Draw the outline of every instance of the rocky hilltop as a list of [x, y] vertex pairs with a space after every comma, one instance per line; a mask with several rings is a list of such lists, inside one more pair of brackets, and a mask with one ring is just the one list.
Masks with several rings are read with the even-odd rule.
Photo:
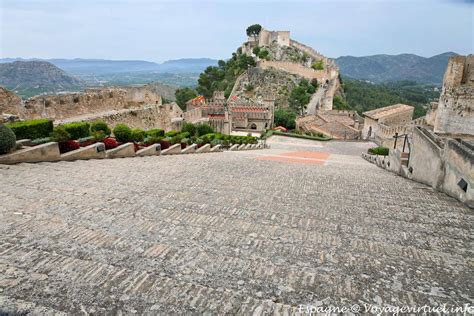
[[256, 59], [256, 67], [250, 68], [239, 76], [236, 81], [230, 97], [235, 98], [274, 98], [276, 107], [289, 107], [288, 101], [290, 93], [304, 80], [311, 82], [317, 87], [306, 106], [306, 113], [313, 114], [318, 110], [331, 110], [333, 106], [333, 99], [335, 95], [343, 95], [339, 78], [339, 71], [334, 61], [311, 48], [290, 38], [290, 31], [269, 31], [262, 29], [257, 38], [251, 35], [238, 51]]
[[[313, 114], [318, 110], [332, 110], [334, 97], [343, 94], [340, 81], [338, 68], [333, 60], [326, 57], [312, 48], [291, 39], [289, 31], [268, 31], [257, 24], [250, 26], [247, 30], [248, 40], [227, 60], [220, 60], [217, 66], [208, 68], [199, 76], [197, 92], [208, 99], [212, 98], [215, 91], [223, 91], [230, 102], [264, 103], [269, 100], [274, 101], [275, 108], [288, 108], [299, 115]], [[254, 29], [253, 33], [248, 31]]]
[[0, 63], [0, 85], [16, 92], [22, 96], [27, 97], [42, 93], [49, 92], [74, 91], [84, 87], [84, 82], [68, 74], [61, 69], [48, 62], [40, 61], [16, 61], [9, 63]]

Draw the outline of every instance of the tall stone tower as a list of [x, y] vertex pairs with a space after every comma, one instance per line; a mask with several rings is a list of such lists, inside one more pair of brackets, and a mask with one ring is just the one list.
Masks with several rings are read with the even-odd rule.
[[474, 55], [456, 56], [450, 58], [444, 77], [442, 90], [439, 101], [434, 126], [434, 132], [449, 135], [474, 135]]

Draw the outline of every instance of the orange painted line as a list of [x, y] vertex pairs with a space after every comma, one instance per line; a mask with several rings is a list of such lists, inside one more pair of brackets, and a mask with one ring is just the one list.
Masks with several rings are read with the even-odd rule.
[[258, 160], [274, 161], [281, 162], [303, 164], [312, 164], [323, 165], [329, 156], [329, 153], [319, 152], [290, 152], [285, 154], [265, 156], [256, 158]]

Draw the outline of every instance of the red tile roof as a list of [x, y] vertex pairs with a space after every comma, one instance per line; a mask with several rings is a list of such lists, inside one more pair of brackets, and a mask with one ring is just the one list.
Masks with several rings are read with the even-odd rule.
[[203, 96], [200, 96], [196, 97], [186, 102], [186, 103], [194, 106], [199, 105], [205, 104], [206, 102], [205, 97]]

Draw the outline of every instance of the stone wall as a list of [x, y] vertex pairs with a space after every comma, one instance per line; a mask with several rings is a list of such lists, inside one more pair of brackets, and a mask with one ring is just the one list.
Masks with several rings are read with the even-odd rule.
[[78, 116], [68, 119], [60, 120], [56, 120], [54, 124], [61, 124], [76, 121], [84, 121], [91, 122], [99, 120], [105, 121], [111, 128], [120, 123], [126, 124], [132, 128], [139, 128], [143, 129], [160, 128], [167, 131], [169, 130], [176, 129], [177, 124], [173, 123], [177, 120], [182, 120], [183, 112], [179, 106], [175, 103], [160, 105], [152, 105], [141, 108], [125, 109], [102, 112], [94, 114], [89, 114], [82, 116]]
[[316, 78], [319, 82], [324, 81], [330, 77], [326, 71], [322, 70], [315, 70], [311, 68], [305, 67], [299, 64], [290, 62], [274, 61], [268, 61], [262, 60], [258, 62], [258, 67], [264, 69], [272, 68], [284, 71], [304, 77], [310, 80]]
[[443, 86], [438, 105], [434, 125], [434, 131], [437, 133], [451, 135], [474, 135], [474, 54], [467, 56], [455, 56], [450, 58], [445, 74], [443, 82]]
[[418, 127], [413, 130], [412, 145], [410, 156], [409, 166], [411, 170], [413, 180], [429, 185], [435, 188], [439, 188], [442, 182], [443, 172], [442, 151], [443, 145], [441, 142], [442, 140], [434, 134], [425, 128]]
[[[470, 207], [474, 207], [474, 150], [473, 146], [466, 143], [450, 139], [446, 143], [444, 152], [445, 172], [444, 180], [442, 186], [444, 192], [467, 203]], [[459, 185], [462, 178], [467, 184], [467, 189], [464, 191]]]
[[106, 112], [112, 110], [119, 110], [133, 108], [138, 108], [151, 105], [161, 105], [161, 96], [143, 87], [127, 87], [125, 88], [89, 89], [82, 93], [75, 93], [41, 96], [36, 96], [25, 101], [24, 106], [21, 110], [21, 117], [25, 119], [44, 118], [49, 118], [58, 120], [62, 120], [88, 114], [93, 115], [97, 113]]

